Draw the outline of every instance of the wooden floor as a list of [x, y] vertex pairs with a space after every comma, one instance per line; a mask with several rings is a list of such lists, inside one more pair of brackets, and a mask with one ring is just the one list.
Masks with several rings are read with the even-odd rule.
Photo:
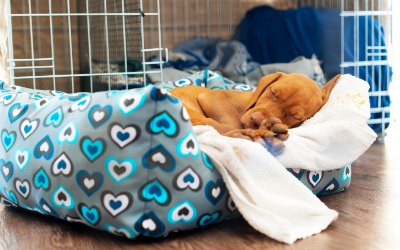
[[158, 239], [138, 238], [131, 241], [80, 225], [36, 215], [13, 208], [6, 208], [0, 204], [0, 250], [29, 249], [134, 249], [160, 249], [164, 250], [173, 249], [364, 249], [400, 249], [400, 166], [397, 160], [400, 150], [395, 144], [374, 144], [366, 153], [352, 164], [352, 181], [349, 189], [341, 193], [320, 198], [329, 207], [339, 212], [339, 218], [320, 234], [296, 242], [291, 246], [279, 243], [255, 231], [242, 219], [227, 221], [201, 229], [171, 235], [166, 238]]

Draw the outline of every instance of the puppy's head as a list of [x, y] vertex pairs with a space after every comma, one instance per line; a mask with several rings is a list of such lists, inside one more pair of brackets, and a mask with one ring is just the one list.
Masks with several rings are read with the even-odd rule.
[[303, 75], [294, 73], [290, 74], [285, 74], [279, 73], [269, 75], [262, 78], [255, 92], [246, 109], [245, 114], [241, 117], [241, 121], [245, 128], [258, 129], [261, 123], [264, 119], [268, 119], [274, 117], [281, 119], [282, 123], [288, 126], [289, 128], [299, 126], [305, 120], [311, 117], [326, 103], [333, 88], [340, 75], [336, 76], [320, 90], [316, 82]]

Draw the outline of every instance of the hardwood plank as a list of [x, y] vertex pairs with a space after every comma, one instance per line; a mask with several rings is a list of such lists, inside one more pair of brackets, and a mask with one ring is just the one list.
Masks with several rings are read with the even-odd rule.
[[172, 234], [166, 238], [156, 239], [142, 237], [132, 240], [125, 239], [78, 224], [70, 223], [15, 208], [8, 208], [0, 206], [0, 250], [29, 249], [132, 249], [138, 250], [145, 249], [250, 249], [392, 249], [399, 249], [400, 241], [400, 185], [398, 178], [400, 171], [397, 156], [399, 149], [393, 144], [374, 144], [366, 153], [353, 163], [352, 170], [352, 182], [349, 189], [339, 194], [321, 197], [322, 201], [340, 213], [339, 218], [320, 234], [298, 241], [292, 245], [279, 243], [257, 232], [243, 219], [230, 220], [204, 228], [191, 231]]

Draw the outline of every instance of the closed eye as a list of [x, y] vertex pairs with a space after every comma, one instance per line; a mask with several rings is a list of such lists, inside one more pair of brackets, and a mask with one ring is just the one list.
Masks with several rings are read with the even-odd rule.
[[277, 97], [274, 92], [272, 88], [270, 88], [270, 91], [272, 95], [276, 100], [277, 98]]
[[286, 114], [286, 116], [290, 116], [297, 120], [301, 120], [301, 117], [297, 115], [290, 114]]

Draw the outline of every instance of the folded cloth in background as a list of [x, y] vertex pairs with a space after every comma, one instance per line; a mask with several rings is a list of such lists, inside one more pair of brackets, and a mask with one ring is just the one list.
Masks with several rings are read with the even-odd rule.
[[[274, 9], [268, 6], [261, 6], [248, 11], [246, 16], [237, 29], [233, 39], [239, 41], [245, 45], [255, 61], [262, 64], [281, 63], [289, 62], [300, 55], [309, 58], [314, 54], [323, 62], [322, 67], [328, 80], [341, 72], [340, 64], [341, 60], [341, 23], [340, 10], [321, 8], [317, 10], [313, 7], [307, 7], [283, 11]], [[387, 56], [366, 56], [366, 46], [378, 45], [385, 46], [385, 33], [380, 23], [371, 17], [358, 16], [359, 33], [358, 46], [358, 57], [360, 61], [382, 61], [387, 60]], [[376, 65], [365, 67], [359, 67], [359, 77], [366, 80], [370, 85], [372, 90], [379, 90], [386, 91], [392, 75], [391, 68], [385, 65]], [[344, 17], [344, 60], [348, 62], [355, 61], [356, 56], [354, 33], [354, 17]], [[382, 96], [381, 101], [381, 107], [386, 107], [390, 105], [390, 96]], [[379, 97], [370, 97], [371, 108], [378, 107]], [[344, 68], [344, 73], [355, 75], [354, 67]], [[381, 131], [382, 124], [372, 124], [371, 127], [376, 131]], [[374, 113], [371, 118], [382, 118], [382, 113]], [[385, 50], [375, 49], [373, 53], [388, 52]], [[387, 113], [386, 118], [391, 114]], [[371, 53], [372, 49], [367, 50]]]
[[314, 56], [312, 59], [308, 59], [303, 56], [300, 56], [288, 63], [276, 63], [272, 64], [262, 65], [257, 69], [250, 73], [245, 76], [233, 75], [222, 71], [223, 76], [235, 82], [239, 83], [243, 83], [247, 85], [253, 86], [257, 86], [262, 77], [271, 74], [282, 72], [287, 74], [292, 73], [297, 73], [302, 74], [317, 82], [317, 83], [321, 89], [325, 83], [323, 73], [318, 60]]
[[[173, 67], [180, 70], [198, 70], [207, 69], [215, 71], [220, 70], [238, 75], [245, 75], [260, 67], [260, 64], [254, 61], [244, 45], [237, 41], [226, 41], [219, 39], [215, 39], [204, 37], [198, 37], [186, 41], [176, 46], [172, 51], [169, 62], [163, 67]], [[157, 61], [159, 60], [157, 56], [150, 57], [150, 61]]]
[[[336, 212], [328, 208], [290, 173], [284, 168], [297, 168], [306, 169], [308, 177], [313, 183], [313, 176], [327, 170], [339, 169], [355, 160], [371, 146], [377, 136], [366, 124], [369, 114], [368, 84], [364, 81], [350, 75], [343, 75], [338, 80], [327, 102], [317, 114], [303, 123], [300, 127], [289, 130], [290, 137], [285, 143], [286, 148], [281, 156], [275, 158], [259, 144], [244, 140], [221, 136], [211, 126], [195, 126], [194, 130], [201, 149], [211, 157], [218, 167], [232, 198], [243, 217], [257, 230], [275, 239], [290, 244], [297, 239], [308, 237], [325, 229], [337, 216]], [[334, 189], [341, 182], [346, 181], [342, 178], [338, 180], [334, 178], [326, 185], [325, 190]]]
[[[297, 73], [302, 74], [317, 82], [320, 88], [325, 84], [323, 73], [318, 60], [314, 56], [311, 60], [301, 56], [288, 63], [281, 63], [265, 65], [261, 65], [261, 66], [250, 73], [244, 76], [240, 76], [235, 73], [223, 71], [218, 73], [236, 83], [240, 83], [256, 87], [263, 76], [279, 72], [288, 73]], [[184, 71], [173, 68], [163, 68], [163, 81], [160, 74], [149, 74], [148, 77], [151, 83], [155, 84], [163, 82], [167, 82], [186, 77], [191, 74], [196, 73], [192, 70], [188, 70]]]

